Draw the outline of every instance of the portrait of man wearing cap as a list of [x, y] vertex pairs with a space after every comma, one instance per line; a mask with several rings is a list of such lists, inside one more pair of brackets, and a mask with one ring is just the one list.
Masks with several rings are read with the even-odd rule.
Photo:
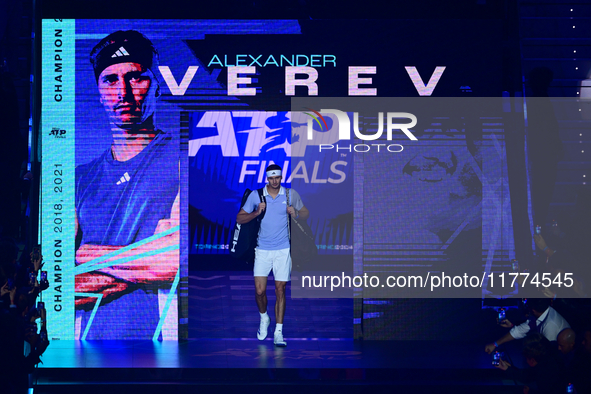
[[[177, 136], [158, 129], [153, 122], [157, 99], [161, 95], [159, 82], [154, 72], [158, 63], [158, 54], [151, 41], [138, 31], [116, 31], [102, 39], [91, 51], [90, 56], [100, 101], [106, 112], [112, 133], [111, 146], [99, 156], [76, 168], [76, 266], [87, 264], [94, 268], [76, 276], [76, 337], [83, 331], [87, 339], [152, 339], [158, 327], [162, 327], [162, 310], [179, 266], [179, 144]], [[98, 301], [100, 306], [90, 321], [91, 312]], [[176, 296], [174, 301], [170, 308], [176, 308]]]
[[274, 344], [279, 347], [285, 347], [287, 344], [283, 336], [283, 325], [286, 306], [286, 285], [291, 279], [292, 262], [290, 252], [290, 240], [288, 220], [289, 216], [306, 220], [309, 216], [309, 211], [304, 205], [300, 196], [295, 190], [281, 187], [282, 173], [282, 168], [274, 163], [266, 168], [266, 175], [268, 183], [263, 189], [263, 195], [266, 200], [261, 203], [259, 193], [251, 192], [237, 216], [237, 222], [241, 224], [248, 223], [266, 211], [261, 223], [255, 251], [254, 272], [254, 279], [256, 292], [255, 296], [260, 315], [260, 323], [257, 338], [263, 341], [267, 336], [267, 332], [271, 321], [267, 311], [267, 297], [266, 292], [268, 276], [272, 270], [274, 279], [276, 299], [275, 310], [276, 325], [274, 333]]

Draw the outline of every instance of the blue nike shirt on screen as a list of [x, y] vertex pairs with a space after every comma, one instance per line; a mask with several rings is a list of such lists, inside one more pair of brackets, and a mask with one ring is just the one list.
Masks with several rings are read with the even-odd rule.
[[[153, 235], [160, 220], [170, 218], [172, 206], [179, 191], [179, 142], [168, 134], [160, 133], [143, 151], [133, 158], [124, 162], [114, 160], [110, 148], [99, 157], [87, 164], [76, 167], [76, 209], [82, 236], [80, 245], [89, 244], [119, 246], [131, 245]], [[160, 318], [158, 302], [158, 286], [140, 285], [130, 285], [126, 294], [107, 304], [102, 304], [96, 314], [86, 339], [152, 339]], [[91, 315], [90, 311], [77, 310], [76, 315], [82, 333], [88, 323]]]
[[88, 244], [122, 246], [129, 245], [153, 235], [159, 220], [169, 218], [172, 206], [179, 189], [179, 151], [168, 134], [161, 133], [139, 154], [128, 161], [120, 162], [113, 159], [110, 148], [99, 157], [87, 164], [76, 167], [76, 209], [82, 236], [81, 245]]

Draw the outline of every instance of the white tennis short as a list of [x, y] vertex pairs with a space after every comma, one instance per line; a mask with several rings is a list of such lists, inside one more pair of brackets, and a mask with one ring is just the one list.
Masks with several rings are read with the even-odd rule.
[[254, 276], [267, 277], [272, 269], [275, 282], [276, 281], [290, 281], [290, 277], [292, 264], [289, 248], [278, 250], [261, 250], [257, 248], [255, 251]]

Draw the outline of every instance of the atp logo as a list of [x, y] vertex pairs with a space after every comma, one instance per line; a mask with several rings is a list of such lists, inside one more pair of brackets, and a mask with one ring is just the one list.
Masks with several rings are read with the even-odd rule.
[[56, 138], [66, 138], [66, 130], [54, 127], [51, 131], [50, 130], [49, 136], [53, 136]]

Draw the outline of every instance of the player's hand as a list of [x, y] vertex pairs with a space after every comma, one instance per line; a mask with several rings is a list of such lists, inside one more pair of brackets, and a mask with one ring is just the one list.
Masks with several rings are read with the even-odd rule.
[[288, 214], [292, 216], [293, 217], [297, 216], [295, 208], [292, 206], [288, 206], [286, 210]]
[[258, 204], [256, 212], [257, 216], [259, 216], [266, 208], [266, 203], [264, 202], [262, 202]]
[[[179, 268], [179, 253], [180, 231], [176, 230], [170, 234], [160, 237], [146, 244], [138, 246], [103, 261], [105, 264], [95, 268], [98, 270], [88, 274], [76, 275], [76, 292], [102, 293], [107, 298], [115, 298], [123, 294], [129, 283], [143, 284], [166, 283], [171, 283]], [[119, 246], [84, 244], [76, 251], [76, 264], [80, 265], [124, 248]], [[180, 193], [178, 193], [171, 208], [170, 217], [159, 221], [155, 230], [154, 235], [158, 234], [178, 226], [180, 222]], [[94, 305], [96, 298], [76, 299], [76, 305]]]
[[180, 191], [176, 197], [173, 203], [171, 210], [169, 219], [161, 219], [158, 223], [154, 235], [168, 230], [174, 227], [179, 225], [180, 221]]
[[[123, 295], [125, 290], [128, 288], [128, 284], [113, 277], [99, 272], [90, 272], [92, 273], [87, 273], [76, 275], [75, 280], [75, 293], [81, 293], [102, 294], [103, 296], [102, 303], [109, 302]], [[76, 297], [75, 303], [77, 308], [88, 310], [92, 309], [97, 301], [97, 297]]]
[[84, 244], [76, 251], [76, 265], [84, 264], [95, 259], [103, 256], [104, 255], [120, 249], [122, 247], [104, 245]]
[[493, 342], [485, 346], [485, 351], [487, 354], [491, 354], [495, 351], [496, 347]]
[[179, 221], [178, 220], [168, 219], [162, 219], [160, 220], [159, 220], [155, 231], [154, 234], [158, 234], [168, 230], [174, 227], [179, 225]]

